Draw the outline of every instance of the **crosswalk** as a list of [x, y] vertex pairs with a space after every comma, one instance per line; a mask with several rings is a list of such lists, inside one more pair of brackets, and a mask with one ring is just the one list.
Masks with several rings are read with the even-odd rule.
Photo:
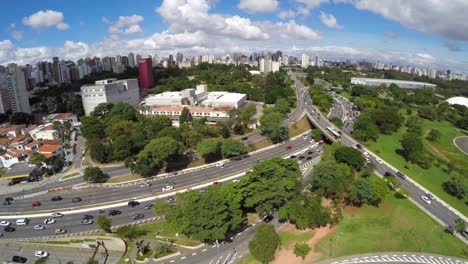
[[366, 256], [349, 259], [342, 260], [333, 262], [330, 264], [344, 264], [367, 263], [410, 263], [433, 264], [468, 264], [468, 261], [453, 258], [437, 256], [421, 254], [422, 255], [410, 254], [391, 254], [387, 255]]
[[321, 156], [318, 156], [314, 158], [301, 164], [300, 167], [302, 174], [304, 175], [309, 173], [314, 165], [318, 164], [321, 159]]

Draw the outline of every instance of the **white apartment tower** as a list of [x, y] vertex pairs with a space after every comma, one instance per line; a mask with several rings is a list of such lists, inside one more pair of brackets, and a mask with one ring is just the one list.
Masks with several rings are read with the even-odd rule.
[[129, 104], [133, 106], [137, 106], [140, 101], [139, 88], [137, 79], [117, 80], [115, 77], [110, 79], [95, 81], [95, 84], [85, 85], [81, 87], [81, 92], [84, 110], [86, 115], [88, 115], [93, 111], [95, 107], [101, 103], [113, 103], [124, 102]]
[[6, 76], [3, 91], [0, 93], [2, 97], [2, 110], [10, 110], [11, 108], [12, 113], [20, 112], [31, 113], [31, 110], [29, 102], [29, 98], [26, 86], [26, 80], [24, 72], [17, 65], [12, 63], [8, 65], [8, 73]]
[[133, 53], [131, 51], [128, 55], [128, 59], [129, 67], [134, 68], [135, 66], [135, 57]]
[[307, 68], [309, 65], [309, 56], [306, 54], [302, 54], [301, 64], [302, 68]]

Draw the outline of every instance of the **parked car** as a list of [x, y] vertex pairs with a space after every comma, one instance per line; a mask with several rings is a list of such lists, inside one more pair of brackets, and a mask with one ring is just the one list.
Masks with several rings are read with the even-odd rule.
[[74, 197], [72, 200], [72, 202], [80, 202], [83, 200], [79, 197]]
[[0, 226], [7, 227], [5, 226], [10, 226], [11, 223], [7, 221], [1, 221], [0, 224]]
[[48, 225], [53, 224], [55, 223], [55, 219], [48, 218], [44, 220], [44, 224]]
[[44, 258], [48, 256], [49, 255], [48, 252], [42, 251], [36, 251], [35, 253], [35, 257], [42, 258]]
[[12, 261], [18, 263], [25, 263], [27, 260], [27, 258], [15, 255], [15, 256], [12, 257]]

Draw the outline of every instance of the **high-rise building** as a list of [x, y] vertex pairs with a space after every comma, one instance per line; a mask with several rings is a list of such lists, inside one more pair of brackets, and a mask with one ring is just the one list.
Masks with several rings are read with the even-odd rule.
[[53, 57], [52, 70], [52, 80], [56, 83], [60, 83], [60, 75], [59, 58], [57, 57]]
[[320, 64], [319, 57], [317, 54], [315, 57], [315, 65], [316, 67], [320, 67]]
[[128, 55], [128, 66], [132, 68], [136, 67], [135, 66], [135, 57], [133, 53], [131, 51]]
[[307, 68], [309, 65], [309, 56], [306, 54], [302, 54], [301, 64], [302, 68]]
[[[8, 97], [9, 104], [11, 108], [12, 113], [20, 112], [31, 113], [31, 110], [29, 102], [29, 97], [26, 88], [26, 80], [23, 70], [13, 63], [8, 65], [8, 74], [6, 75], [5, 84]], [[6, 102], [7, 100], [2, 98], [2, 101]]]
[[139, 77], [140, 87], [145, 90], [152, 88], [153, 88], [154, 82], [153, 74], [152, 61], [149, 57], [145, 59], [141, 59], [138, 61], [139, 73]]
[[272, 61], [271, 64], [271, 70], [272, 72], [276, 72], [279, 71], [280, 66], [280, 62], [276, 61]]
[[111, 79], [101, 80], [97, 81], [93, 84], [85, 85], [81, 87], [81, 92], [84, 110], [86, 115], [88, 115], [93, 111], [95, 107], [101, 103], [113, 103], [124, 102], [129, 104], [133, 106], [137, 106], [140, 101], [140, 98], [138, 84], [138, 80], [136, 79], [117, 80], [115, 77]]

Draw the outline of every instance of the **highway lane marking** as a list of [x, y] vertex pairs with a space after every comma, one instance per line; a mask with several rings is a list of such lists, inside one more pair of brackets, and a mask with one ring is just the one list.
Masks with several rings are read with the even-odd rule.
[[175, 260], [171, 260], [170, 263], [176, 262], [175, 261]]
[[185, 259], [187, 257], [183, 256], [185, 257], [181, 257], [181, 260]]
[[193, 256], [197, 255], [196, 251], [195, 253], [192, 253], [192, 257]]
[[204, 252], [207, 250], [207, 249], [206, 248], [201, 251]]
[[210, 260], [209, 264], [211, 264], [213, 261], [214, 260]]
[[212, 248], [216, 247], [216, 245], [212, 245]]
[[224, 261], [220, 262], [222, 263], [226, 263], [228, 260], [231, 254], [230, 251], [229, 253]]
[[256, 224], [255, 223], [251, 226], [255, 226]]

